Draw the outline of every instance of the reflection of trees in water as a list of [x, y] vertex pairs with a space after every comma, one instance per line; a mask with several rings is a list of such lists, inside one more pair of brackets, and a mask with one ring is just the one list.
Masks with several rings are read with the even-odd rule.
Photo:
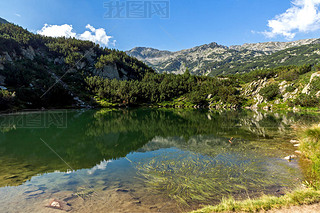
[[312, 117], [314, 121], [320, 121], [320, 116], [316, 115], [298, 115], [293, 113], [277, 114], [247, 111], [212, 112], [202, 111], [172, 110], [168, 109], [155, 110], [149, 109], [137, 109], [139, 110], [107, 111], [102, 110], [94, 115], [96, 119], [88, 125], [87, 135], [93, 136], [102, 135], [108, 132], [116, 133], [117, 132], [136, 132], [143, 135], [148, 140], [156, 136], [167, 137], [175, 136], [182, 137], [186, 139], [196, 135], [203, 135], [230, 136], [236, 136], [246, 138], [271, 137], [282, 133], [288, 130], [289, 126], [297, 122], [306, 123]]
[[[246, 111], [216, 112], [189, 111], [140, 109], [135, 110], [108, 111], [104, 110], [98, 111], [91, 110], [87, 111], [68, 111], [67, 128], [58, 129], [53, 127], [35, 129], [13, 128], [18, 124], [12, 123], [6, 127], [0, 135], [0, 159], [4, 165], [0, 176], [9, 183], [20, 183], [35, 175], [56, 170], [65, 171], [69, 169], [53, 152], [41, 142], [40, 138], [44, 139], [59, 155], [75, 169], [90, 168], [103, 160], [115, 159], [125, 156], [129, 153], [140, 149], [147, 151], [146, 147], [142, 147], [159, 135], [163, 139], [176, 137], [181, 139], [174, 140], [174, 146], [184, 149], [192, 148], [194, 152], [208, 154], [205, 149], [200, 147], [206, 147], [204, 143], [200, 143], [196, 137], [208, 136], [212, 138], [205, 143], [210, 146], [218, 146], [213, 140], [218, 138], [221, 146], [229, 146], [224, 140], [231, 137], [247, 139], [253, 139], [261, 137], [261, 132], [265, 125], [274, 127], [263, 132], [266, 137], [272, 137], [273, 133], [278, 131], [279, 126], [288, 126], [291, 121], [297, 122], [301, 117], [306, 120], [319, 120], [317, 116], [301, 115], [281, 115], [277, 117], [272, 115], [261, 115]], [[9, 179], [9, 175], [18, 177]], [[159, 148], [164, 145], [157, 143]], [[259, 132], [252, 131], [260, 128]]]

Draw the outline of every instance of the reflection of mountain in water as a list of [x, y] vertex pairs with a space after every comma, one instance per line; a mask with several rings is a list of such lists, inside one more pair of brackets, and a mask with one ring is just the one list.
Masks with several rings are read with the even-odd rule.
[[[146, 151], [167, 147], [174, 147], [204, 154], [214, 154], [207, 151], [214, 147], [222, 147], [217, 150], [230, 146], [228, 139], [233, 136], [238, 142], [234, 144], [244, 143], [243, 139], [250, 140], [264, 136], [270, 138], [284, 130], [293, 122], [297, 122], [302, 116], [293, 115], [287, 116], [283, 115], [279, 116], [258, 114], [251, 112], [232, 112], [212, 113], [197, 111], [181, 111], [138, 109], [126, 111], [79, 111], [75, 110], [67, 112], [67, 128], [14, 128], [18, 124], [12, 123], [2, 130], [0, 137], [0, 162], [2, 168], [0, 172], [0, 186], [11, 185], [18, 185], [29, 179], [36, 174], [41, 174], [58, 170], [63, 172], [71, 169], [42, 142], [41, 138], [75, 170], [85, 168], [91, 168], [105, 160], [117, 159], [137, 150]], [[308, 116], [313, 119], [319, 120], [318, 116]], [[5, 115], [1, 119], [10, 120]], [[42, 114], [51, 112], [38, 112]], [[7, 115], [11, 116], [23, 116], [21, 115]]]

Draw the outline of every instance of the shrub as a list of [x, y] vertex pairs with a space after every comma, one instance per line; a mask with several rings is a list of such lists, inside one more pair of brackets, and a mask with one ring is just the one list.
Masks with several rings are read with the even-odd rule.
[[0, 110], [5, 110], [9, 108], [14, 104], [14, 100], [15, 94], [6, 90], [1, 90], [0, 88]]
[[294, 86], [290, 85], [288, 86], [287, 86], [285, 91], [287, 92], [291, 92], [295, 91], [296, 88]]
[[300, 94], [296, 99], [294, 102], [295, 105], [299, 105], [303, 107], [317, 107], [319, 105], [320, 101], [320, 99], [312, 95], [302, 94]]
[[266, 99], [269, 101], [273, 100], [277, 97], [280, 97], [280, 92], [279, 87], [278, 85], [274, 83], [275, 84], [271, 84], [261, 89], [259, 93], [261, 95]]
[[311, 83], [311, 85], [310, 90], [311, 94], [315, 94], [316, 92], [320, 91], [320, 78], [318, 77], [316, 77]]

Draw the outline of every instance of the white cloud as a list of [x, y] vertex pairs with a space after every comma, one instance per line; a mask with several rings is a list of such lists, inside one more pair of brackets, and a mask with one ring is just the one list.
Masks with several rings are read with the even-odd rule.
[[41, 30], [37, 31], [38, 34], [46, 36], [55, 37], [76, 37], [76, 33], [72, 32], [73, 28], [72, 25], [65, 24], [63, 25], [51, 25], [45, 24], [43, 28]]
[[263, 32], [264, 35], [271, 38], [280, 35], [285, 37], [290, 40], [293, 39], [298, 32], [306, 33], [314, 31], [320, 29], [320, 14], [319, 10], [320, 0], [293, 0], [292, 3], [292, 7], [286, 10], [286, 12], [276, 16], [274, 19], [268, 21], [268, 26], [270, 27], [270, 31]]
[[13, 14], [18, 17], [21, 17], [21, 15], [17, 13]]
[[92, 26], [88, 24], [88, 25], [85, 27], [91, 31], [86, 31], [77, 37], [82, 40], [88, 40], [97, 43], [107, 46], [109, 42], [112, 37], [107, 35], [105, 29], [102, 28], [96, 29]]
[[65, 24], [63, 25], [51, 25], [45, 24], [43, 28], [42, 29], [37, 31], [38, 34], [46, 36], [55, 37], [66, 37], [68, 38], [73, 37], [82, 40], [88, 40], [99, 44], [103, 46], [108, 46], [109, 43], [114, 46], [116, 41], [115, 40], [111, 41], [112, 37], [113, 36], [108, 36], [105, 30], [106, 29], [101, 28], [97, 29], [92, 26], [88, 24], [85, 28], [89, 29], [81, 34], [74, 33], [72, 25]]

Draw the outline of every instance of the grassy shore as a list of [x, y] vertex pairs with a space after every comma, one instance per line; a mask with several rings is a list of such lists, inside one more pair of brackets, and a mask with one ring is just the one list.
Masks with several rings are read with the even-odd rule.
[[269, 196], [266, 195], [260, 198], [256, 199], [250, 199], [242, 201], [237, 201], [232, 198], [226, 198], [222, 199], [221, 203], [215, 206], [207, 206], [201, 209], [191, 212], [194, 213], [200, 213], [223, 212], [258, 212], [264, 210], [276, 209], [299, 205], [307, 205], [316, 203], [320, 201], [320, 125], [316, 125], [306, 128], [302, 128], [298, 130], [298, 135], [300, 143], [299, 149], [302, 153], [302, 157], [310, 160], [312, 165], [310, 171], [310, 175], [311, 179], [305, 182], [305, 188], [300, 188], [288, 193], [281, 197]]

